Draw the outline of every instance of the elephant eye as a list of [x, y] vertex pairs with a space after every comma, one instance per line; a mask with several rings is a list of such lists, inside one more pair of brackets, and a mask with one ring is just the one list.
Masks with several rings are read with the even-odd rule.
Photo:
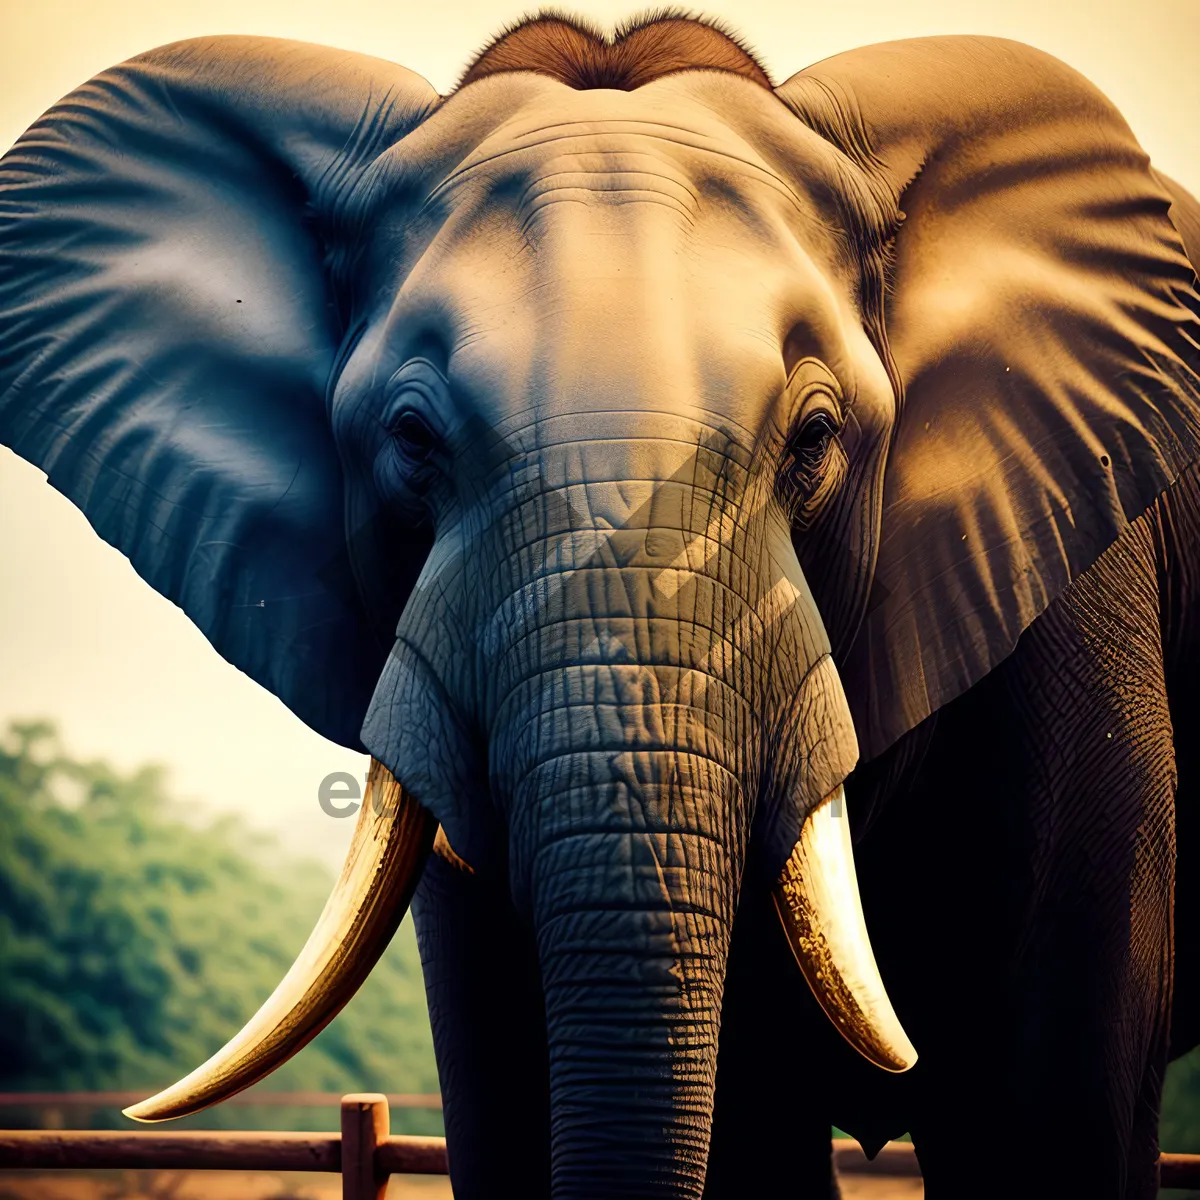
[[402, 407], [386, 423], [387, 437], [376, 458], [374, 466], [374, 482], [381, 495], [389, 497], [397, 504], [421, 506], [439, 476], [438, 461], [442, 440], [427, 419], [414, 409]]
[[819, 410], [804, 420], [800, 427], [786, 443], [780, 476], [781, 499], [789, 513], [794, 526], [804, 530], [816, 518], [826, 498], [834, 489], [843, 474], [846, 460], [838, 439], [838, 428], [833, 415], [823, 410]]
[[829, 443], [837, 432], [832, 416], [825, 411], [818, 411], [806, 420], [790, 443], [789, 448], [797, 465], [807, 465], [824, 458]]
[[786, 448], [785, 471], [794, 490], [801, 495], [808, 495], [819, 480], [819, 476], [828, 454], [830, 444], [837, 433], [833, 418], [825, 411], [819, 411], [807, 419], [788, 442]]
[[409, 409], [400, 413], [392, 424], [392, 436], [400, 450], [408, 457], [418, 463], [424, 463], [431, 457], [437, 446], [437, 436], [426, 421], [416, 411]]

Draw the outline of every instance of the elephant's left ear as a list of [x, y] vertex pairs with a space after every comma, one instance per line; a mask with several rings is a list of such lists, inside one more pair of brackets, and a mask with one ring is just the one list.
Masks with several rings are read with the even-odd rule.
[[949, 36], [884, 44], [833, 57], [792, 77], [777, 93], [803, 120], [836, 145], [881, 213], [862, 225], [893, 231], [895, 244], [863, 248], [891, 258], [884, 335], [905, 392], [884, 478], [874, 586], [863, 623], [842, 667], [864, 758], [870, 758], [987, 673], [1010, 653], [1023, 630], [1200, 456], [1200, 311], [1195, 276], [1168, 213], [1171, 200], [1122, 117], [1097, 89], [1058, 60], [1015, 42]]
[[[219, 651], [327, 737], [357, 747], [363, 715], [392, 640], [377, 634], [355, 571], [354, 544], [370, 531], [347, 529], [345, 484], [326, 409], [326, 391], [344, 333], [345, 291], [332, 267], [349, 253], [341, 203], [377, 155], [410, 133], [440, 102], [429, 83], [397, 64], [323, 47], [269, 38], [217, 37], [167, 45], [102, 73], [49, 110], [0, 161], [0, 441], [42, 469], [151, 585], [183, 608]], [[423, 553], [400, 540], [391, 549], [415, 577]]]

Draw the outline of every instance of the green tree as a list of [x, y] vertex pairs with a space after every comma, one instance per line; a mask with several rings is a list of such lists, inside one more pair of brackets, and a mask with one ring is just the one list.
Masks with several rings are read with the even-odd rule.
[[[158, 1089], [200, 1063], [234, 1033], [280, 980], [310, 930], [333, 884], [329, 873], [317, 864], [292, 861], [233, 816], [199, 825], [167, 797], [162, 768], [150, 766], [124, 776], [103, 762], [78, 762], [64, 755], [51, 723], [12, 724], [0, 747], [0, 1089]], [[410, 924], [406, 924], [358, 995], [315, 1041], [271, 1077], [272, 1089], [437, 1091], [437, 1082], [420, 968]], [[221, 1114], [220, 1124], [247, 1123], [248, 1109]]]
[[1200, 1048], [1191, 1052], [1170, 1065], [1166, 1073], [1160, 1127], [1160, 1144], [1163, 1150], [1182, 1153], [1200, 1153]]

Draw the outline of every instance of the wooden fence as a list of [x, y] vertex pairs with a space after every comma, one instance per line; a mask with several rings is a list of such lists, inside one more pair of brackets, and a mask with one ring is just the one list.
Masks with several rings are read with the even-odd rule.
[[[36, 1124], [40, 1129], [61, 1130], [80, 1125], [89, 1125], [94, 1114], [101, 1111], [121, 1110], [139, 1102], [146, 1097], [146, 1090], [131, 1091], [17, 1092], [0, 1092], [0, 1127], [4, 1124], [4, 1110], [21, 1110], [38, 1114]], [[255, 1087], [224, 1100], [223, 1105], [271, 1108], [287, 1107], [335, 1109], [341, 1100], [341, 1093], [318, 1091], [296, 1091], [282, 1092]], [[439, 1093], [386, 1093], [386, 1099], [392, 1109], [421, 1110], [441, 1110], [442, 1100]]]
[[[440, 1137], [391, 1136], [388, 1097], [372, 1092], [341, 1097], [341, 1134], [285, 1132], [152, 1132], [43, 1130], [31, 1131], [0, 1131], [0, 1170], [109, 1169], [292, 1171], [341, 1173], [343, 1200], [383, 1200], [390, 1174], [447, 1174], [446, 1142]], [[856, 1142], [840, 1139], [834, 1142], [834, 1158], [838, 1173], [917, 1177], [921, 1174], [911, 1145], [890, 1142], [872, 1161], [867, 1159]], [[1164, 1154], [1160, 1157], [1160, 1183], [1164, 1188], [1200, 1187], [1200, 1155]]]
[[[0, 1108], [46, 1109], [51, 1108], [86, 1109], [123, 1109], [146, 1099], [147, 1089], [123, 1091], [20, 1092], [0, 1092]], [[340, 1103], [341, 1093], [321, 1091], [274, 1091], [252, 1087], [223, 1101], [223, 1106], [259, 1106], [332, 1107]], [[385, 1093], [390, 1108], [421, 1109], [442, 1109], [442, 1099], [439, 1093]]]

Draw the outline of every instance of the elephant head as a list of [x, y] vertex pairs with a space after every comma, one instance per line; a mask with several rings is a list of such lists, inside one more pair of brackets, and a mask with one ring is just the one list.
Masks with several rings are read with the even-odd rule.
[[299, 961], [250, 1025], [206, 1065], [131, 1113], [152, 1121], [196, 1110], [252, 1083], [312, 1038], [358, 987], [399, 922], [433, 843], [463, 868], [506, 881], [536, 940], [546, 1006], [555, 1196], [697, 1195], [703, 1186], [726, 955], [742, 889], [772, 887], [784, 930], [820, 1003], [855, 1047], [888, 1071], [915, 1060], [875, 968], [858, 899], [841, 787], [848, 774], [995, 667], [1030, 623], [1197, 455], [1200, 305], [1164, 188], [1113, 106], [1073, 71], [1027, 46], [981, 38], [935, 38], [870, 47], [817, 64], [777, 88], [733, 38], [700, 22], [667, 17], [628, 27], [613, 41], [559, 17], [518, 25], [484, 52], [448, 98], [402, 67], [354, 54], [270, 39], [221, 37], [162, 47], [96, 77], [47, 113], [0, 163], [0, 438], [45, 471], [151, 585], [183, 607], [219, 650], [324, 735], [373, 754], [372, 787], [342, 879]]

